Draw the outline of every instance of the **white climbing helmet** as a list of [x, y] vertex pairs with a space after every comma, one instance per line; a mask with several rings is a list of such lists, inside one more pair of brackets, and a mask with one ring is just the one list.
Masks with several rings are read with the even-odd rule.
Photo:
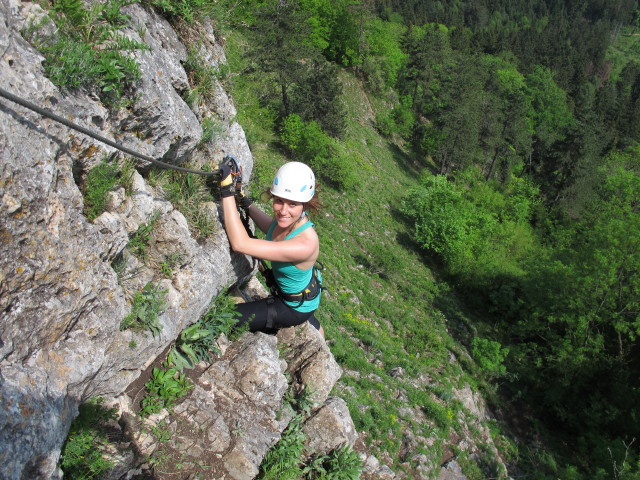
[[276, 174], [270, 190], [272, 195], [293, 201], [304, 203], [309, 201], [313, 198], [315, 191], [315, 177], [313, 171], [306, 165], [300, 162], [288, 162], [281, 167]]

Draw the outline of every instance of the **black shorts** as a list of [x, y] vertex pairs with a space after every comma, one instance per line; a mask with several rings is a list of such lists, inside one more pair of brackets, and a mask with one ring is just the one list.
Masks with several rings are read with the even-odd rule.
[[[248, 323], [250, 332], [263, 331], [271, 331], [283, 328], [299, 325], [307, 321], [313, 325], [316, 329], [320, 330], [320, 324], [313, 314], [315, 312], [300, 312], [295, 310], [278, 297], [269, 297], [262, 299], [246, 303], [240, 303], [236, 305], [236, 309], [240, 314], [236, 327], [241, 327]], [[271, 310], [271, 322], [268, 322], [270, 308]]]

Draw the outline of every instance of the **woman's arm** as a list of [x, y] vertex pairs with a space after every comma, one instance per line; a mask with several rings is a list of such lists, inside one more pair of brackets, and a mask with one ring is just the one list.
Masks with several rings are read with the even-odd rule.
[[225, 228], [231, 247], [234, 251], [246, 254], [258, 258], [271, 261], [290, 262], [301, 262], [311, 259], [318, 250], [318, 239], [312, 229], [308, 229], [311, 233], [303, 235], [298, 235], [291, 239], [277, 242], [251, 238], [244, 228], [238, 214], [234, 197], [230, 196], [222, 198], [223, 211]]
[[258, 208], [252, 203], [247, 211], [250, 217], [261, 231], [266, 234], [273, 220], [273, 218]]

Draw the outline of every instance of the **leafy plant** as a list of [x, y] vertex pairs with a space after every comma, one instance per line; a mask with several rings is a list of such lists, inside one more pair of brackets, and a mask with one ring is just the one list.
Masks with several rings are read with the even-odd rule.
[[104, 159], [101, 163], [91, 169], [88, 173], [84, 184], [83, 191], [85, 202], [85, 214], [88, 220], [92, 221], [105, 211], [107, 200], [107, 194], [114, 189], [117, 185], [121, 185], [129, 193], [131, 190], [131, 186], [134, 169], [134, 165], [132, 161], [128, 160], [124, 162], [122, 168], [118, 166], [117, 162]]
[[105, 211], [107, 199], [107, 193], [113, 190], [118, 183], [119, 175], [119, 170], [116, 162], [109, 162], [106, 158], [103, 162], [91, 169], [87, 175], [83, 190], [85, 202], [85, 214], [88, 220], [92, 221]]
[[220, 353], [216, 341], [221, 334], [229, 335], [237, 321], [236, 318], [238, 314], [234, 308], [235, 304], [225, 295], [220, 295], [213, 300], [209, 309], [199, 321], [183, 330], [172, 347], [167, 358], [167, 363], [180, 371], [186, 368], [193, 368], [199, 361], [210, 361], [212, 354]]
[[151, 233], [155, 227], [155, 226], [160, 215], [160, 211], [155, 211], [146, 223], [141, 224], [137, 229], [130, 237], [127, 247], [135, 254], [144, 260], [147, 258], [147, 248], [151, 239]]
[[182, 19], [188, 23], [192, 23], [205, 14], [207, 5], [210, 3], [209, 0], [152, 0], [152, 4], [167, 16], [173, 19]]
[[315, 403], [313, 397], [314, 391], [308, 384], [303, 385], [301, 392], [296, 392], [291, 384], [289, 388], [285, 394], [283, 399], [285, 407], [289, 408], [295, 412], [298, 412], [308, 416]]
[[[91, 91], [98, 85], [98, 93], [103, 101], [110, 104], [118, 102], [124, 94], [125, 88], [140, 78], [139, 66], [127, 52], [148, 49], [147, 45], [132, 40], [117, 31], [130, 20], [120, 9], [124, 6], [136, 2], [129, 0], [113, 0], [102, 3], [94, 3], [87, 9], [81, 0], [61, 0], [53, 4], [47, 19], [28, 32], [29, 39], [41, 52], [45, 58], [44, 66], [45, 72], [52, 82], [62, 88], [84, 88]], [[43, 27], [51, 22], [55, 24], [56, 33], [52, 35], [45, 34]]]
[[208, 328], [202, 328], [202, 323], [198, 322], [184, 329], [181, 333], [169, 353], [167, 360], [168, 364], [172, 365], [181, 372], [185, 368], [192, 368], [199, 362], [204, 360], [207, 361], [210, 359], [210, 352], [220, 353], [216, 345], [216, 338], [213, 331]]
[[349, 444], [344, 444], [326, 455], [313, 459], [303, 470], [306, 479], [313, 480], [356, 480], [360, 478], [360, 474], [363, 468], [361, 459]]
[[166, 277], [170, 277], [173, 275], [175, 267], [186, 257], [186, 254], [179, 252], [174, 252], [168, 255], [165, 255], [163, 262], [161, 262], [160, 266], [160, 270], [162, 274]]
[[234, 301], [228, 294], [220, 294], [213, 299], [208, 310], [200, 320], [202, 326], [213, 331], [216, 338], [223, 333], [229, 337], [232, 332], [236, 333], [234, 330], [239, 314], [236, 310]]
[[303, 472], [301, 465], [301, 460], [304, 449], [305, 434], [302, 430], [302, 424], [304, 417], [301, 415], [296, 415], [291, 421], [280, 439], [274, 447], [267, 452], [260, 467], [260, 472], [257, 478], [260, 480], [291, 480], [298, 479], [302, 476]]
[[150, 330], [155, 337], [161, 330], [161, 325], [158, 320], [159, 315], [163, 312], [166, 307], [165, 296], [168, 290], [162, 290], [155, 286], [149, 281], [141, 291], [135, 293], [132, 302], [131, 312], [124, 318], [120, 326], [121, 330], [129, 328]]
[[150, 426], [149, 428], [151, 432], [156, 438], [158, 442], [163, 443], [167, 442], [171, 439], [172, 433], [170, 428], [163, 423], [159, 423], [161, 424]]
[[71, 424], [70, 431], [61, 453], [60, 465], [66, 478], [73, 480], [86, 480], [99, 477], [113, 466], [114, 462], [105, 458], [101, 447], [108, 442], [107, 429], [104, 425], [106, 421], [117, 419], [117, 409], [110, 409], [103, 406], [104, 398], [97, 397], [79, 406], [79, 414]]
[[140, 415], [144, 417], [154, 413], [158, 413], [164, 408], [171, 409], [175, 402], [187, 393], [193, 386], [189, 379], [175, 368], [170, 368], [166, 370], [154, 368], [150, 380], [145, 384], [148, 394], [142, 399]]

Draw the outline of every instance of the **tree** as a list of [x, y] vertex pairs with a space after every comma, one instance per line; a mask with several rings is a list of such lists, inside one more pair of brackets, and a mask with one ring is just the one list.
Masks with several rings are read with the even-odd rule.
[[344, 128], [344, 117], [339, 99], [341, 91], [337, 76], [337, 69], [323, 58], [319, 49], [308, 40], [313, 31], [313, 23], [310, 23], [310, 13], [302, 8], [298, 0], [268, 0], [261, 8], [261, 13], [252, 30], [256, 47], [251, 54], [260, 71], [279, 93], [278, 118], [283, 119], [294, 113], [298, 114], [306, 121], [317, 121], [329, 134], [339, 136]]
[[640, 400], [640, 362], [637, 356], [640, 337], [640, 163], [636, 152], [612, 154], [600, 170], [601, 181], [595, 190], [595, 195], [580, 220], [559, 226], [555, 235], [555, 249], [549, 257], [541, 257], [529, 269], [531, 273], [523, 290], [528, 309], [520, 321], [510, 327], [513, 362], [510, 366], [530, 387], [526, 394], [557, 421], [579, 434], [587, 426], [591, 436], [631, 438], [640, 428], [640, 419], [629, 414]]
[[528, 170], [531, 171], [534, 163], [542, 162], [549, 153], [554, 144], [565, 139], [568, 133], [568, 129], [576, 123], [569, 108], [566, 92], [559, 87], [553, 78], [553, 74], [547, 67], [536, 66], [533, 72], [525, 76], [526, 93], [531, 103], [531, 119], [533, 123], [533, 147], [529, 161]]
[[317, 53], [315, 49], [308, 44], [307, 39], [311, 32], [307, 21], [309, 14], [300, 8], [297, 0], [267, 0], [260, 8], [260, 12], [252, 29], [253, 39], [256, 46], [251, 55], [261, 71], [269, 75], [279, 91], [283, 118], [292, 113], [290, 101], [290, 89], [305, 72], [307, 68], [302, 60], [314, 57]]
[[346, 126], [344, 110], [340, 98], [342, 87], [338, 79], [338, 67], [319, 56], [307, 63], [303, 75], [291, 89], [291, 110], [300, 116], [305, 122], [316, 121], [328, 135], [338, 137], [343, 133]]
[[484, 166], [487, 180], [491, 179], [496, 170], [497, 165], [501, 167], [503, 183], [509, 179], [513, 170], [521, 164], [529, 156], [531, 147], [531, 137], [533, 130], [531, 115], [531, 101], [527, 93], [524, 78], [513, 65], [505, 61], [492, 58], [488, 58], [489, 65], [496, 65], [488, 85], [488, 90], [494, 93], [500, 114], [496, 119], [497, 123], [492, 135], [487, 135], [484, 140], [491, 148], [488, 160]]

